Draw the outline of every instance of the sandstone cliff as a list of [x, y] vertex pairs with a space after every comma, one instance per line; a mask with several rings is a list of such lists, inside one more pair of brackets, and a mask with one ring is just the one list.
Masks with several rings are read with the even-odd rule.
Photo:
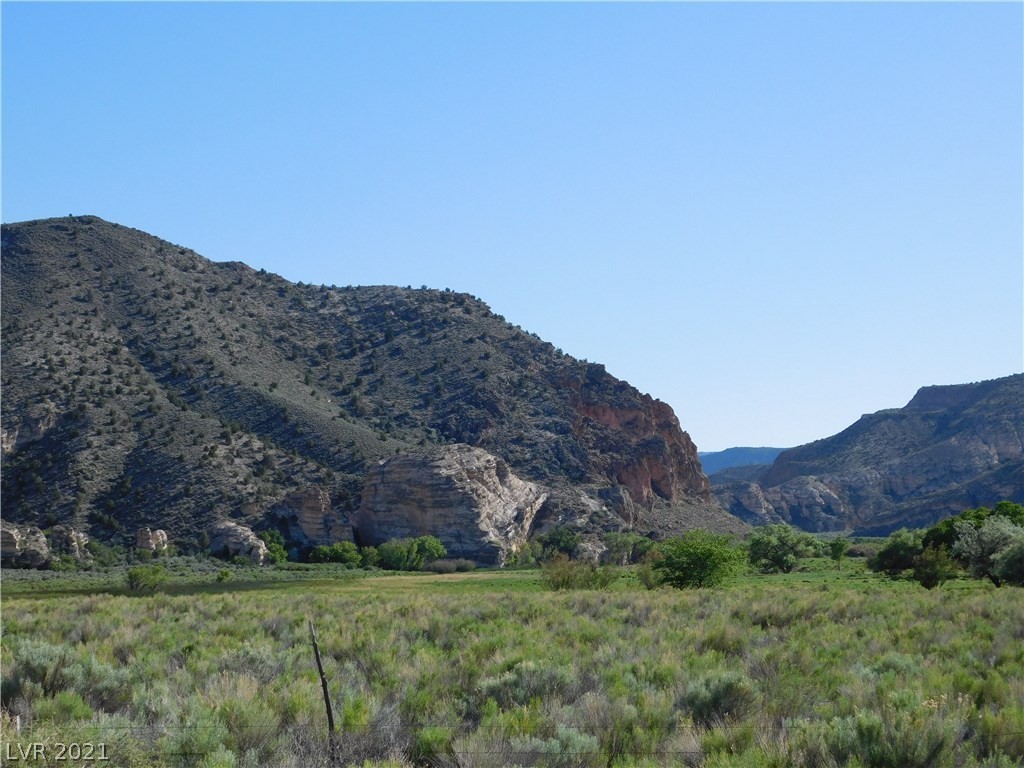
[[16, 526], [6, 523], [0, 524], [0, 559], [3, 565], [7, 567], [40, 568], [48, 564], [52, 558], [49, 546], [43, 533], [39, 528], [32, 526]]
[[548, 496], [543, 489], [516, 476], [504, 461], [483, 450], [466, 445], [445, 446], [434, 455], [400, 455], [380, 462], [369, 471], [357, 521], [357, 531], [361, 544], [377, 544], [390, 539], [435, 535], [442, 541], [451, 557], [470, 559], [489, 564], [501, 563], [525, 543], [537, 512]]
[[925, 526], [967, 508], [993, 504], [1003, 498], [1024, 504], [1024, 373], [976, 384], [922, 388], [906, 407], [867, 415], [836, 436], [782, 452], [775, 461], [750, 480], [736, 481], [723, 472], [721, 484], [716, 477], [715, 492], [722, 504], [734, 514], [755, 524], [784, 521], [812, 531], [849, 530], [867, 534], [884, 534], [902, 526]]

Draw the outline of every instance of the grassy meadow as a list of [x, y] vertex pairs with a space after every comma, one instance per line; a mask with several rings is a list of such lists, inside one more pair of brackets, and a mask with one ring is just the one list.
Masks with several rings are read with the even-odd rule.
[[[840, 571], [822, 559], [801, 573], [740, 576], [719, 589], [646, 591], [628, 569], [605, 591], [547, 591], [537, 570], [430, 575], [347, 572], [330, 567], [236, 572], [226, 584], [181, 574], [153, 595], [126, 595], [113, 575], [42, 580], [3, 577], [3, 712], [0, 765], [204, 766], [475, 766], [853, 766], [891, 768], [1024, 765], [1024, 590], [959, 579], [933, 590], [867, 573], [856, 560]], [[308, 620], [314, 621], [338, 729], [333, 745], [328, 743], [324, 700], [309, 635]], [[57, 744], [92, 744], [93, 761], [57, 760]], [[24, 756], [33, 743], [46, 746], [34, 760]]]

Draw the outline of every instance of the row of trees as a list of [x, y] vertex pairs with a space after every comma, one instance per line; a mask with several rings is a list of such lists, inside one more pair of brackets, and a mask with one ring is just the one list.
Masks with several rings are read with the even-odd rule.
[[[749, 566], [766, 573], [793, 571], [804, 557], [830, 557], [840, 570], [851, 541], [843, 537], [824, 540], [782, 524], [756, 528], [741, 547], [731, 537], [698, 530], [656, 543], [634, 534], [607, 534], [605, 562], [621, 565], [639, 561], [638, 576], [647, 587], [665, 584], [680, 588], [714, 587]], [[966, 511], [927, 530], [899, 530], [869, 560], [870, 569], [896, 577], [909, 576], [929, 589], [939, 585], [965, 571], [976, 578], [988, 578], [996, 587], [1006, 584], [1024, 585], [1024, 505], [1003, 501], [991, 509], [983, 507]], [[563, 549], [549, 549], [553, 554], [544, 567], [544, 580], [555, 588], [598, 585], [608, 580], [593, 566], [572, 568]], [[567, 546], [575, 541], [567, 533], [551, 532], [547, 540]]]
[[[447, 550], [439, 539], [433, 536], [390, 540], [379, 545], [359, 547], [354, 542], [344, 541], [328, 545], [315, 546], [306, 552], [304, 559], [311, 563], [336, 563], [352, 568], [364, 568], [377, 567], [389, 570], [417, 571], [423, 569], [433, 563], [447, 557]], [[271, 563], [282, 563], [289, 559], [287, 545], [280, 531], [271, 529], [261, 532], [260, 537], [266, 545]]]
[[352, 542], [341, 542], [331, 545], [313, 547], [308, 556], [309, 562], [317, 563], [336, 562], [355, 568], [378, 567], [388, 570], [407, 571], [421, 570], [435, 562], [444, 559], [447, 555], [447, 550], [439, 539], [433, 536], [424, 536], [416, 538], [407, 538], [387, 541], [375, 547], [367, 546], [360, 548]]
[[902, 529], [893, 533], [882, 548], [867, 562], [870, 569], [894, 577], [908, 576], [929, 589], [938, 586], [965, 571], [975, 577], [988, 579], [997, 587], [1007, 584], [1024, 585], [1024, 505], [1003, 501], [990, 508], [983, 507], [967, 510], [956, 516], [947, 519], [926, 530]]

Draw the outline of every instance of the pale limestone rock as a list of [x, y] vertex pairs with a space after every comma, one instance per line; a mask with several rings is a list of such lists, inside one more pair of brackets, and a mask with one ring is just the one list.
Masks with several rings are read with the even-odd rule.
[[56, 554], [66, 554], [72, 556], [80, 563], [88, 563], [92, 562], [92, 556], [86, 547], [91, 538], [85, 533], [63, 525], [58, 525], [53, 528], [50, 536], [52, 552]]
[[148, 527], [145, 527], [138, 530], [136, 536], [136, 549], [142, 550], [146, 550], [153, 553], [165, 551], [168, 547], [169, 541], [167, 533], [162, 529], [153, 530]]
[[210, 543], [209, 548], [211, 553], [217, 556], [224, 556], [231, 558], [238, 556], [247, 558], [257, 565], [262, 565], [269, 561], [269, 554], [265, 544], [250, 528], [231, 521], [224, 520], [216, 523], [208, 528]]
[[537, 512], [547, 497], [546, 490], [514, 475], [503, 460], [479, 448], [458, 444], [444, 447], [437, 455], [399, 455], [380, 462], [369, 470], [363, 493], [356, 527], [362, 544], [376, 544], [392, 539], [433, 535], [440, 539], [451, 557], [471, 559], [487, 563], [501, 563], [525, 543]]
[[37, 568], [45, 566], [52, 558], [45, 536], [39, 528], [34, 526], [16, 526], [5, 523], [0, 525], [0, 559], [5, 567]]

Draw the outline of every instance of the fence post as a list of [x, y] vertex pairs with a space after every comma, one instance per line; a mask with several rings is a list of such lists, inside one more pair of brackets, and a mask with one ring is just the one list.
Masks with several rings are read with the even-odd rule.
[[309, 619], [309, 628], [317, 666], [318, 668], [325, 703], [328, 725], [328, 742], [332, 765], [334, 764], [336, 755], [335, 732], [335, 725], [332, 705], [330, 699], [328, 685], [324, 670], [322, 663], [315, 630], [312, 619]]

